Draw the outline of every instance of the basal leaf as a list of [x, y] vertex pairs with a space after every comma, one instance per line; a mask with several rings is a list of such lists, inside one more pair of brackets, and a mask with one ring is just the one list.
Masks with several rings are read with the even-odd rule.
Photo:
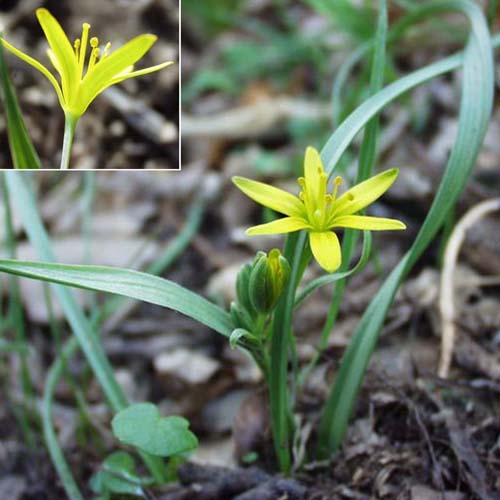
[[45, 262], [26, 262], [14, 260], [0, 260], [0, 270], [18, 275], [89, 290], [113, 293], [173, 309], [190, 317], [224, 335], [229, 337], [233, 329], [233, 324], [229, 314], [211, 302], [183, 287], [171, 281], [146, 273], [125, 269], [106, 266], [80, 265], [68, 265]]
[[189, 422], [184, 418], [177, 416], [162, 417], [158, 408], [153, 403], [136, 403], [119, 412], [112, 420], [112, 427], [114, 435], [124, 444], [135, 446], [142, 451], [156, 456], [171, 457], [194, 450], [198, 445], [197, 437], [189, 429]]

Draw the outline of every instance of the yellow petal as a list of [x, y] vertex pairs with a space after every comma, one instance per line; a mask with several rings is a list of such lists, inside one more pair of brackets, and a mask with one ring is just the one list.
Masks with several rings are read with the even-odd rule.
[[395, 168], [383, 172], [355, 186], [342, 195], [336, 202], [333, 217], [341, 215], [351, 215], [361, 210], [376, 200], [389, 189], [396, 179], [399, 171]]
[[115, 77], [104, 86], [98, 89], [98, 90], [88, 101], [89, 105], [97, 96], [99, 94], [111, 86], [119, 83], [125, 80], [155, 72], [163, 69], [174, 64], [173, 60], [164, 63], [150, 67], [135, 71], [132, 71], [133, 67], [130, 67], [129, 71], [125, 70], [120, 76]]
[[252, 227], [247, 229], [246, 233], [251, 236], [255, 235], [259, 235], [282, 234], [310, 228], [309, 224], [304, 219], [296, 217], [285, 217], [268, 223]]
[[163, 63], [153, 66], [139, 70], [133, 71], [113, 79], [110, 85], [113, 85], [127, 79], [136, 77], [148, 74], [159, 71], [174, 64], [174, 61], [168, 61]]
[[399, 220], [386, 218], [366, 216], [347, 215], [334, 218], [332, 225], [332, 227], [340, 227], [365, 230], [399, 230], [406, 229], [406, 225]]
[[21, 51], [13, 46], [7, 41], [0, 37], [0, 41], [4, 47], [18, 57], [26, 62], [39, 71], [48, 79], [55, 89], [59, 100], [61, 105], [61, 107], [65, 108], [65, 100], [58, 82], [51, 72], [44, 66], [39, 62]]
[[316, 260], [323, 269], [330, 273], [335, 271], [341, 266], [341, 253], [340, 244], [337, 235], [331, 231], [326, 231], [322, 232], [309, 232], [309, 240], [312, 252]]
[[63, 72], [58, 60], [57, 59], [55, 55], [51, 49], [48, 49], [46, 52], [49, 59], [52, 64], [61, 77]]
[[[321, 195], [321, 175], [324, 171], [322, 161], [318, 151], [313, 147], [309, 146], [306, 150], [304, 162], [304, 174], [306, 183], [307, 195], [307, 200], [315, 205]], [[313, 212], [316, 207], [315, 206], [310, 208]]]
[[121, 74], [124, 70], [133, 65], [146, 54], [157, 39], [156, 35], [144, 34], [133, 39], [109, 55], [99, 61], [85, 76], [82, 82], [81, 93], [79, 99], [79, 105], [86, 108], [97, 95], [110, 85], [113, 79]]
[[61, 83], [64, 96], [68, 101], [70, 98], [71, 90], [76, 88], [78, 81], [78, 62], [73, 47], [69, 41], [64, 31], [56, 19], [50, 13], [46, 8], [39, 8], [36, 12], [37, 17], [46, 37], [50, 47], [58, 61], [61, 71]]
[[304, 206], [299, 199], [286, 191], [274, 187], [264, 183], [241, 177], [233, 177], [232, 179], [235, 185], [245, 194], [254, 201], [271, 209], [289, 216], [301, 217], [305, 214]]

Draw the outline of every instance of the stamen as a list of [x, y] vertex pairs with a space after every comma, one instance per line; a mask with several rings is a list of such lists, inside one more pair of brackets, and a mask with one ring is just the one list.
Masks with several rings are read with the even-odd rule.
[[305, 178], [303, 177], [299, 177], [297, 180], [298, 184], [301, 186], [305, 186]]
[[338, 193], [338, 189], [340, 185], [342, 182], [342, 178], [339, 176], [337, 176], [334, 181], [334, 189], [332, 195], [333, 200], [332, 201], [336, 199]]
[[77, 38], [74, 42], [74, 46], [76, 58], [77, 57], [78, 59], [80, 46], [81, 42], [80, 39]]
[[97, 59], [99, 56], [100, 51], [99, 48], [95, 47], [94, 49], [93, 47], [91, 54], [87, 71], [87, 73], [95, 66]]
[[88, 34], [90, 29], [90, 25], [88, 23], [84, 23], [82, 27], [82, 33], [80, 50], [79, 59], [80, 79], [83, 75], [83, 71], [85, 60], [88, 41]]
[[328, 178], [325, 172], [321, 169], [321, 171], [319, 175], [319, 186], [318, 199], [318, 203], [320, 203], [325, 199], [327, 192], [326, 194]]
[[101, 60], [107, 56], [109, 52], [111, 46], [111, 42], [108, 42], [105, 46], [103, 50], [103, 52], [101, 56]]

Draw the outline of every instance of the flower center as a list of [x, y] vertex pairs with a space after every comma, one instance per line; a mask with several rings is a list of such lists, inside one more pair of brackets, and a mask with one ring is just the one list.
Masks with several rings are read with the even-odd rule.
[[297, 182], [302, 187], [299, 197], [304, 204], [306, 211], [308, 221], [316, 231], [324, 231], [328, 229], [330, 219], [335, 208], [335, 202], [337, 198], [339, 186], [342, 182], [341, 176], [337, 176], [335, 179], [332, 193], [327, 193], [327, 187], [328, 179], [326, 174], [322, 168], [318, 168], [318, 175], [314, 181], [300, 177]]

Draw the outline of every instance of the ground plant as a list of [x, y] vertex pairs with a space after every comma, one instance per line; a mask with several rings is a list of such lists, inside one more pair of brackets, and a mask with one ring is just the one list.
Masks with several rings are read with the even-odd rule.
[[[494, 88], [494, 50], [500, 43], [500, 37], [491, 35], [486, 14], [477, 3], [467, 0], [433, 0], [429, 2], [408, 2], [407, 14], [391, 27], [386, 0], [380, 0], [372, 11], [377, 22], [348, 22], [346, 28], [359, 39], [358, 48], [334, 81], [332, 96], [335, 124], [320, 150], [309, 144], [303, 151], [302, 174], [297, 180], [298, 188], [291, 192], [244, 176], [234, 176], [232, 189], [270, 210], [271, 220], [247, 229], [248, 236], [284, 235], [282, 247], [259, 252], [237, 272], [235, 299], [227, 309], [175, 282], [158, 276], [184, 246], [186, 234], [196, 232], [204, 199], [192, 206], [187, 227], [162, 267], [142, 272], [127, 268], [88, 264], [72, 265], [56, 262], [50, 236], [44, 226], [30, 176], [13, 170], [2, 175], [7, 232], [11, 252], [0, 261], [0, 271], [12, 277], [12, 296], [19, 295], [17, 277], [51, 283], [73, 335], [60, 349], [45, 384], [41, 420], [46, 444], [68, 497], [78, 500], [84, 498], [57, 440], [52, 419], [53, 394], [68, 361], [80, 348], [114, 415], [110, 424], [118, 449], [103, 460], [102, 469], [92, 477], [91, 486], [98, 498], [110, 498], [116, 494], [145, 495], [145, 491], [176, 480], [176, 469], [198, 447], [198, 439], [190, 429], [188, 419], [175, 415], [163, 416], [154, 403], [128, 401], [116, 377], [99, 335], [99, 324], [107, 308], [95, 306], [89, 315], [76, 301], [71, 288], [110, 294], [167, 308], [188, 316], [222, 336], [226, 343], [250, 356], [262, 372], [268, 401], [276, 470], [290, 476], [312, 463], [331, 460], [342, 446], [366, 372], [397, 291], [434, 239], [447, 224], [475, 166], [490, 121]], [[372, 231], [399, 231], [392, 236], [406, 235], [406, 221], [372, 214], [370, 206], [397, 184], [402, 165], [377, 173], [382, 112], [415, 88], [451, 72], [458, 72], [461, 91], [457, 131], [433, 202], [411, 245], [372, 297], [345, 350], [304, 453], [295, 453], [302, 434], [296, 406], [308, 378], [324, 354], [335, 327], [341, 303], [350, 280], [375, 258]], [[131, 66], [155, 43], [152, 35], [141, 35], [113, 53], [99, 52], [99, 41], [90, 39], [91, 53], [86, 76], [84, 70], [89, 26], [84, 24], [81, 41], [71, 45], [56, 20], [44, 9], [36, 12], [52, 51], [49, 56], [61, 79], [61, 85], [46, 68], [2, 39], [3, 46], [42, 72], [54, 86], [67, 119], [61, 168], [68, 168], [75, 124], [94, 98], [107, 87], [126, 79], [165, 68], [169, 63], [133, 72]], [[469, 23], [463, 50], [397, 78], [392, 74], [389, 47], [421, 21], [431, 19], [438, 22], [442, 14], [459, 13]], [[323, 287], [332, 287], [333, 293], [313, 360], [301, 367], [298, 357], [299, 340], [294, 333], [294, 316]], [[361, 60], [368, 65], [368, 79], [363, 98], [354, 108], [340, 106], [347, 74]], [[16, 214], [39, 258], [38, 262], [15, 259], [15, 239], [12, 233], [12, 213]], [[34, 157], [25, 129], [15, 117], [10, 128], [11, 148], [20, 160]], [[352, 20], [348, 2], [331, 3], [318, 0], [307, 2], [324, 14]], [[359, 133], [363, 133], [354, 175], [345, 172], [345, 157]], [[17, 116], [13, 89], [4, 70], [2, 77], [5, 98], [11, 93], [12, 116]], [[315, 266], [321, 274], [311, 280], [308, 270]], [[139, 469], [134, 456], [139, 455], [146, 469]]]

